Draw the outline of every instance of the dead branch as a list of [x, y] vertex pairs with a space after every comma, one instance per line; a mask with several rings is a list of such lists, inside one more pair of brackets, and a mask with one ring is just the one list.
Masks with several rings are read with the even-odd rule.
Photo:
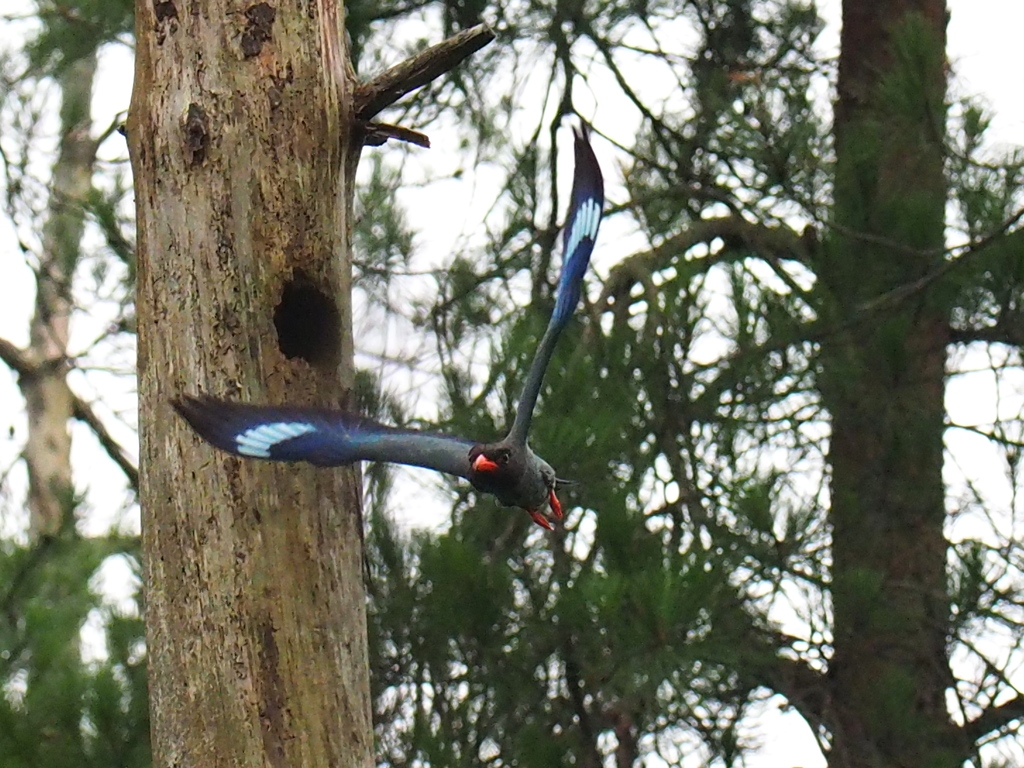
[[385, 143], [389, 138], [414, 144], [426, 148], [430, 148], [430, 141], [428, 136], [420, 132], [397, 125], [375, 122], [363, 123], [363, 146], [379, 146]]
[[496, 38], [494, 32], [485, 24], [480, 24], [457, 34], [436, 45], [432, 46], [387, 70], [370, 81], [357, 86], [355, 93], [355, 112], [358, 119], [367, 121], [405, 95], [429, 83], [441, 75], [452, 70], [465, 59]]

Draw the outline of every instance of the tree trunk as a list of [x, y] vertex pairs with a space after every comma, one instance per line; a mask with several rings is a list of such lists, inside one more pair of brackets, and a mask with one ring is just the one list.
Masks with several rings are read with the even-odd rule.
[[949, 612], [945, 575], [943, 460], [945, 350], [948, 342], [948, 308], [939, 290], [921, 290], [881, 312], [864, 313], [864, 306], [935, 271], [942, 263], [946, 188], [943, 170], [946, 6], [942, 0], [846, 0], [844, 7], [835, 131], [837, 151], [836, 222], [843, 228], [831, 241], [831, 256], [820, 272], [839, 325], [848, 329], [823, 344], [823, 393], [833, 418], [830, 459], [832, 472], [834, 655], [829, 668], [833, 746], [830, 763], [834, 768], [888, 766], [932, 768], [959, 766], [965, 755], [948, 716], [944, 692], [953, 683], [945, 647]]
[[191, 433], [168, 406], [172, 396], [199, 391], [251, 401], [338, 405], [350, 390], [352, 375], [349, 248], [354, 173], [360, 147], [351, 130], [353, 82], [344, 43], [341, 6], [330, 0], [240, 6], [221, 0], [188, 4], [160, 1], [138, 4], [136, 77], [128, 129], [137, 198], [141, 482], [154, 766], [371, 766], [372, 753], [360, 515], [361, 488], [357, 468], [334, 470], [244, 461], [214, 451]]
[[91, 185], [96, 146], [90, 135], [90, 110], [97, 55], [89, 54], [68, 65], [57, 77], [61, 92], [59, 153], [53, 167], [47, 216], [42, 233], [42, 252], [36, 274], [35, 310], [30, 327], [30, 346], [23, 355], [28, 367], [18, 381], [26, 402], [28, 429], [25, 456], [29, 479], [30, 532], [33, 538], [56, 533], [73, 508], [73, 484], [70, 458], [71, 442], [69, 426], [74, 410], [73, 396], [67, 382], [67, 359], [71, 313], [73, 309], [72, 282], [79, 256], [84, 224], [84, 204]]

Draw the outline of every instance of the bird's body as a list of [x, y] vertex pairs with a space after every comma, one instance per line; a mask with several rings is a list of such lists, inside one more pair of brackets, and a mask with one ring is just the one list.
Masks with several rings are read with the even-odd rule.
[[556, 494], [559, 481], [553, 468], [543, 459], [536, 455], [528, 445], [512, 442], [507, 439], [497, 444], [473, 446], [469, 454], [472, 471], [469, 480], [477, 490], [494, 495], [503, 505], [524, 508], [537, 524], [547, 528], [552, 527], [542, 513], [545, 505], [549, 506], [555, 518], [562, 518], [561, 506]]
[[554, 312], [535, 355], [508, 436], [496, 443], [483, 443], [465, 438], [391, 427], [354, 414], [329, 409], [283, 406], [260, 406], [227, 402], [208, 397], [184, 396], [172, 404], [200, 436], [218, 448], [243, 457], [280, 461], [305, 461], [320, 466], [335, 466], [362, 461], [380, 461], [423, 467], [467, 479], [478, 491], [494, 495], [502, 504], [524, 508], [538, 525], [552, 528], [543, 511], [548, 506], [556, 519], [563, 516], [556, 492], [559, 481], [552, 467], [529, 448], [527, 435], [545, 371], [560, 333], [578, 305], [582, 281], [598, 231], [603, 203], [603, 177], [584, 130], [575, 134], [576, 167], [570, 209], [564, 232], [563, 264]]

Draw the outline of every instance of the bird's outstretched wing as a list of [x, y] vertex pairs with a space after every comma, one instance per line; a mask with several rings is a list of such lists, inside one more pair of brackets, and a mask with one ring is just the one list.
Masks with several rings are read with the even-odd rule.
[[356, 415], [329, 409], [294, 407], [260, 406], [223, 401], [210, 397], [186, 396], [171, 402], [175, 409], [203, 439], [220, 449], [242, 457], [281, 461], [305, 461], [318, 466], [334, 466], [361, 461], [378, 461], [418, 466], [453, 475], [468, 478], [470, 472], [469, 451], [475, 442], [466, 439], [391, 427]]
[[560, 333], [574, 312], [579, 302], [583, 276], [590, 261], [602, 215], [604, 200], [604, 190], [601, 170], [588, 139], [587, 131], [585, 126], [575, 131], [575, 170], [568, 217], [564, 228], [563, 265], [557, 289], [556, 304], [548, 326], [535, 354], [517, 409], [515, 420], [507, 439], [514, 442], [525, 442], [533, 412], [546, 369]]

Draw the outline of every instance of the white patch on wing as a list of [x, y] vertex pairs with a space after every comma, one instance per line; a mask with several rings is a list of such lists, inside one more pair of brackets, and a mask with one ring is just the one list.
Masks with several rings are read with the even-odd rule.
[[588, 198], [580, 207], [571, 228], [570, 235], [564, 258], [569, 260], [584, 238], [596, 239], [601, 214], [601, 210], [594, 198]]
[[237, 452], [242, 455], [257, 458], [270, 458], [270, 449], [280, 443], [311, 432], [315, 431], [316, 427], [311, 424], [302, 422], [277, 422], [260, 425], [247, 430], [235, 437]]

